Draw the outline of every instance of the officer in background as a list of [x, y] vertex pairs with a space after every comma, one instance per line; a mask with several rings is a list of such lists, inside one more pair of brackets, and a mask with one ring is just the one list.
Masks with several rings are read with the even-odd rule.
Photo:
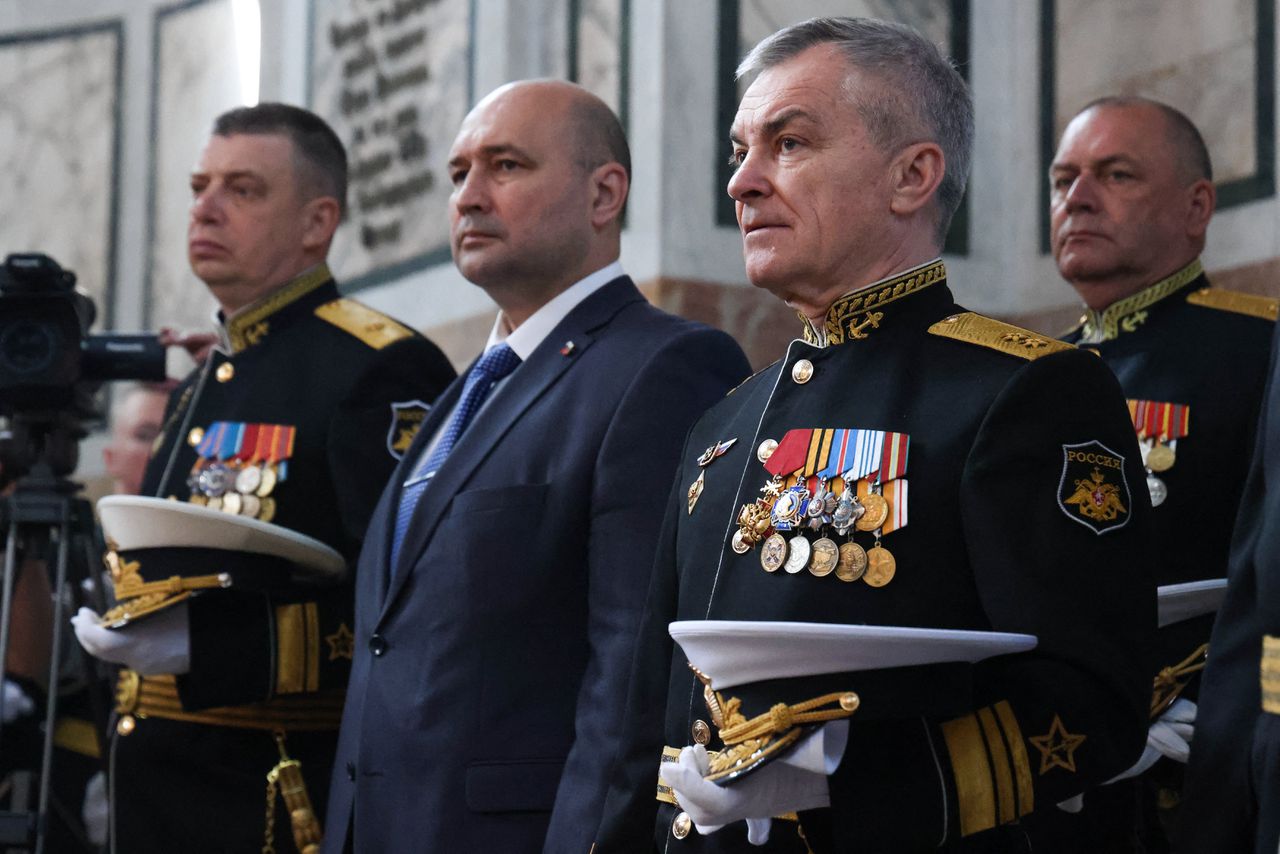
[[[967, 178], [973, 131], [971, 98], [961, 77], [931, 43], [910, 28], [866, 19], [825, 18], [790, 26], [756, 45], [739, 70], [758, 74], [743, 98], [730, 134], [736, 171], [727, 188], [737, 205], [748, 278], [798, 309], [803, 340], [708, 412], [690, 432], [679, 477], [683, 488], [669, 507], [629, 691], [624, 748], [598, 839], [597, 852], [644, 851], [655, 824], [660, 851], [743, 851], [769, 817], [771, 850], [1025, 851], [1019, 818], [1069, 797], [1129, 767], [1141, 751], [1150, 679], [1131, 651], [1144, 645], [1155, 623], [1150, 577], [1143, 570], [1149, 509], [1136, 442], [1116, 379], [1092, 354], [963, 310], [953, 300], [938, 253]], [[774, 681], [723, 692], [700, 681], [667, 637], [669, 621], [703, 619], [813, 622], [1025, 633], [1039, 637], [1036, 649], [981, 662]]]
[[[1152, 540], [1146, 560], [1154, 566], [1157, 585], [1168, 585], [1224, 577], [1231, 533], [1251, 454], [1277, 300], [1212, 288], [1199, 261], [1216, 198], [1209, 155], [1201, 134], [1187, 117], [1168, 105], [1138, 97], [1109, 97], [1090, 103], [1067, 125], [1050, 170], [1052, 250], [1060, 272], [1085, 302], [1085, 315], [1065, 340], [1095, 350], [1120, 378], [1141, 447], [1152, 504]], [[1160, 629], [1149, 673], [1156, 677], [1148, 752], [1128, 774], [1140, 779], [1088, 794], [1079, 819], [1045, 817], [1060, 845], [1071, 838], [1073, 850], [1167, 852], [1195, 715], [1199, 670], [1205, 665], [1212, 613]]]
[[[454, 375], [438, 348], [396, 321], [341, 295], [324, 261], [346, 199], [346, 158], [340, 140], [318, 116], [290, 105], [265, 103], [220, 115], [191, 178], [192, 204], [188, 235], [189, 263], [219, 303], [220, 342], [173, 394], [142, 485], [143, 495], [171, 498], [279, 525], [316, 538], [354, 560], [377, 496], [429, 404]], [[111, 783], [114, 850], [128, 852], [291, 850], [289, 814], [267, 792], [266, 776], [285, 753], [301, 761], [312, 805], [323, 805], [351, 656], [352, 580], [334, 588], [297, 587], [273, 594], [209, 590], [118, 631], [101, 627], [92, 611], [77, 615], [77, 633], [87, 650], [128, 667], [119, 678]]]
[[177, 382], [169, 381], [162, 383], [140, 383], [129, 387], [121, 392], [111, 411], [110, 440], [103, 449], [104, 468], [113, 480], [113, 494], [139, 494], [146, 466], [163, 422], [166, 403]]

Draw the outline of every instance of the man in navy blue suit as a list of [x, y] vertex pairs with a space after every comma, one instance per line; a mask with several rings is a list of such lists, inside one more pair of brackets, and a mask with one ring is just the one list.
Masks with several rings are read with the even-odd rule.
[[501, 309], [484, 353], [440, 399], [385, 491], [371, 523], [358, 574], [356, 652], [329, 804], [324, 851], [587, 851], [595, 834], [617, 741], [633, 644], [676, 461], [689, 424], [750, 372], [743, 354], [726, 335], [650, 307], [619, 265], [620, 225], [630, 182], [629, 151], [618, 120], [604, 103], [572, 83], [535, 81], [505, 85], [482, 100], [466, 118], [450, 153], [452, 251], [463, 276], [483, 288]]

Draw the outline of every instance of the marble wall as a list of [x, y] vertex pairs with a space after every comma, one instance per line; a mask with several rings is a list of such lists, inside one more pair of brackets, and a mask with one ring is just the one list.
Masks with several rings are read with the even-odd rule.
[[471, 104], [471, 0], [314, 0], [311, 39], [310, 107], [328, 120], [347, 147], [350, 166], [349, 214], [335, 239], [330, 262], [338, 277], [357, 286], [387, 279], [448, 258], [447, 199], [451, 190], [446, 164], [453, 135]]
[[1057, 0], [1052, 4], [1054, 69], [1053, 124], [1056, 138], [1077, 110], [1095, 98], [1111, 94], [1142, 95], [1163, 101], [1185, 112], [1203, 132], [1215, 165], [1216, 179], [1223, 183], [1252, 176], [1258, 167], [1256, 111], [1247, 108], [1256, 102], [1258, 53], [1258, 0], [1128, 0], [1120, 4], [1109, 0]]
[[628, 28], [631, 0], [575, 0], [570, 7], [570, 77], [606, 102], [627, 126], [627, 74], [629, 63], [629, 36]]
[[[262, 97], [313, 105], [342, 129], [363, 182], [333, 258], [336, 267], [362, 298], [440, 337], [458, 363], [473, 355], [495, 309], [482, 292], [461, 279], [443, 253], [447, 190], [438, 180], [441, 159], [469, 105], [506, 80], [538, 76], [575, 77], [627, 114], [635, 175], [623, 245], [623, 264], [657, 303], [723, 326], [741, 337], [756, 360], [766, 359], [792, 330], [790, 313], [744, 280], [739, 234], [725, 212], [724, 140], [739, 92], [728, 71], [755, 40], [783, 24], [814, 14], [863, 13], [914, 23], [936, 41], [970, 58], [964, 67], [976, 95], [977, 141], [970, 185], [968, 247], [947, 257], [958, 295], [971, 308], [1051, 330], [1075, 313], [1074, 297], [1041, 247], [1045, 148], [1079, 104], [1107, 91], [1138, 91], [1166, 98], [1187, 110], [1204, 128], [1219, 169], [1223, 204], [1211, 227], [1205, 262], [1227, 282], [1254, 289], [1279, 288], [1280, 204], [1274, 190], [1276, 0], [1125, 0], [793, 0], [262, 0]], [[202, 322], [207, 304], [185, 265], [186, 175], [210, 119], [227, 101], [234, 61], [226, 28], [226, 0], [60, 0], [56, 3], [0, 0], [0, 71], [11, 81], [21, 64], [52, 50], [52, 75], [0, 87], [0, 163], [10, 184], [37, 175], [42, 188], [18, 214], [0, 209], [0, 247], [44, 245], [69, 259], [91, 288], [118, 270], [113, 310], [119, 326]], [[119, 170], [113, 168], [110, 144], [112, 63], [109, 30], [77, 31], [80, 47], [32, 41], [32, 36], [106, 22], [123, 32], [120, 144]], [[405, 84], [363, 111], [355, 105], [361, 91], [379, 89], [378, 74]], [[400, 15], [399, 30], [376, 27], [378, 14]], [[372, 20], [366, 33], [353, 31], [362, 16]], [[112, 170], [119, 176], [120, 196], [110, 192]], [[110, 248], [112, 209], [119, 243]], [[398, 193], [403, 206], [381, 204]]]
[[234, 59], [234, 24], [231, 0], [201, 0], [158, 10], [154, 30], [155, 73], [153, 94], [152, 175], [147, 321], [150, 327], [168, 326], [188, 330], [211, 328], [216, 305], [205, 286], [191, 272], [187, 261], [186, 238], [191, 196], [189, 178], [217, 115], [243, 103], [238, 63], [226, 59]]
[[113, 292], [120, 100], [121, 26], [109, 23], [0, 37], [0, 169], [6, 194], [0, 208], [0, 254], [41, 251], [77, 274], [79, 286], [95, 298], [101, 319], [109, 318]]

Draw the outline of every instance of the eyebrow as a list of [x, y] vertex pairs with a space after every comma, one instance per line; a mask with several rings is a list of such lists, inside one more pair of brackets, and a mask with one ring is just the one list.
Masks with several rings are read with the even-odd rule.
[[[251, 170], [235, 170], [225, 174], [224, 181], [228, 182], [244, 178], [248, 178], [265, 182], [265, 178], [260, 174]], [[190, 178], [192, 180], [199, 178], [210, 178], [212, 173], [198, 170], [191, 173]]]
[[[1098, 168], [1105, 168], [1119, 164], [1137, 167], [1138, 163], [1134, 159], [1126, 155], [1119, 154], [1106, 156], [1098, 160], [1088, 162]], [[1056, 162], [1051, 165], [1049, 170], [1051, 174], [1058, 172], [1074, 170], [1078, 168], [1075, 164]]]
[[[531, 161], [535, 160], [529, 153], [515, 145], [506, 143], [480, 147], [477, 153], [480, 158], [490, 158], [506, 154], [510, 154], [520, 159]], [[469, 158], [460, 155], [450, 158], [447, 166], [454, 167], [466, 162]]]
[[[796, 121], [806, 120], [817, 124], [819, 118], [801, 107], [794, 107], [784, 111], [763, 124], [761, 130], [766, 137], [775, 135], [784, 129], [788, 125]], [[744, 144], [740, 129], [730, 128], [730, 141], [736, 144]]]

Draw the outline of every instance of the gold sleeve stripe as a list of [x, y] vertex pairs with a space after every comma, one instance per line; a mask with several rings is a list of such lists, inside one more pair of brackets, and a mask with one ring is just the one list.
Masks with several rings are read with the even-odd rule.
[[55, 724], [53, 742], [56, 747], [95, 759], [100, 758], [100, 750], [97, 735], [93, 724], [89, 721], [77, 718], [60, 717]]
[[1034, 808], [1034, 789], [1029, 757], [1026, 750], [1026, 745], [1016, 718], [1008, 702], [1000, 701], [993, 707], [1003, 730], [1012, 759], [1011, 763], [1017, 785], [1018, 807], [1019, 816], [1030, 813]]
[[276, 668], [276, 694], [286, 694], [317, 691], [319, 687], [319, 651], [320, 636], [318, 614], [316, 602], [278, 606], [276, 610], [277, 657]]
[[990, 708], [984, 708], [978, 711], [978, 719], [981, 725], [995, 774], [998, 810], [998, 821], [1002, 824], [1010, 822], [1017, 818], [1015, 792], [1008, 754], [994, 714]]
[[344, 330], [374, 349], [379, 350], [396, 342], [413, 335], [412, 330], [389, 317], [354, 300], [341, 298], [321, 305], [315, 311], [316, 316]]
[[1280, 714], [1280, 637], [1264, 635], [1262, 645], [1261, 664], [1260, 673], [1263, 711], [1272, 714]]
[[996, 803], [990, 764], [977, 717], [971, 714], [942, 724], [941, 729], [951, 761], [957, 794], [961, 836], [967, 836], [996, 826]]

